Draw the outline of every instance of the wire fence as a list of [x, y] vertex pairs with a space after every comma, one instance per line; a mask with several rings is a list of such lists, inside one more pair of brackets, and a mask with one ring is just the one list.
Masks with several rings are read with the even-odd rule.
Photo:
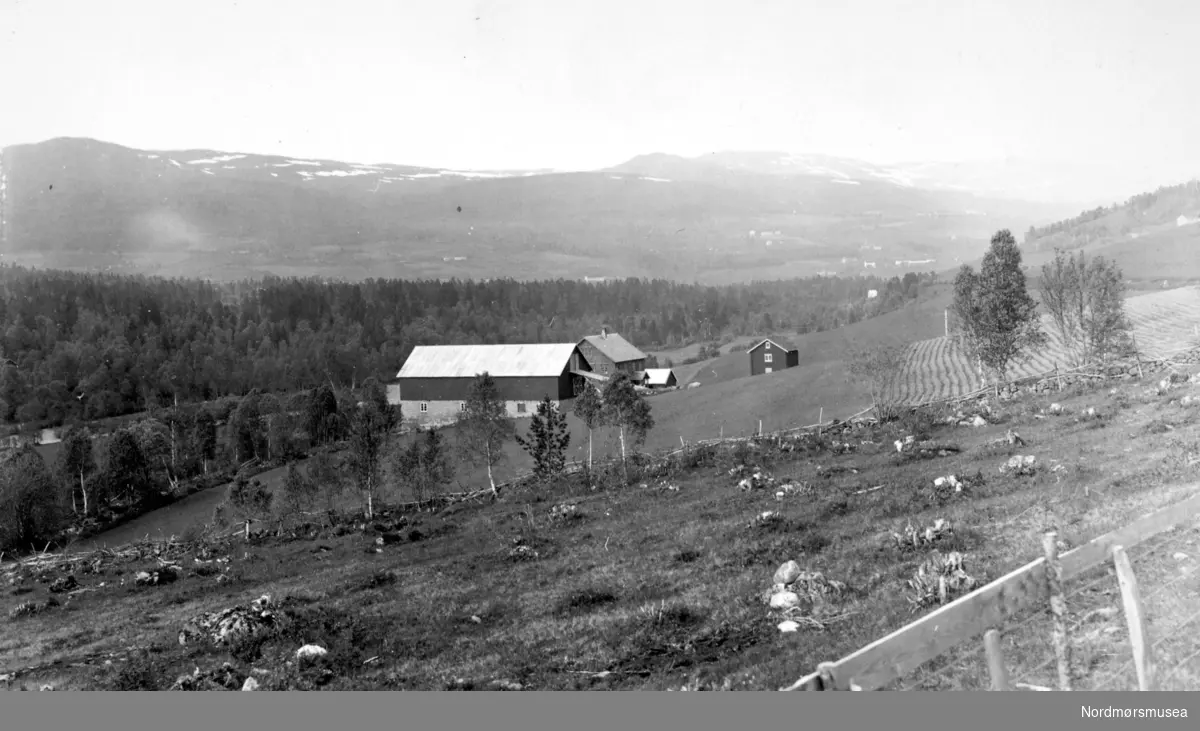
[[[1159, 690], [1200, 690], [1200, 523], [1193, 522], [1147, 540], [1126, 550], [1135, 573], [1148, 628], [1147, 646], [1154, 661], [1154, 682]], [[1139, 686], [1128, 615], [1112, 560], [1079, 576], [1064, 588], [1070, 686], [1072, 690], [1136, 690]], [[1053, 644], [1054, 616], [1044, 603], [1017, 616], [1002, 629], [1001, 646], [1012, 690], [1059, 690], [1058, 657]], [[983, 643], [966, 642], [881, 690], [986, 690], [995, 682]]]

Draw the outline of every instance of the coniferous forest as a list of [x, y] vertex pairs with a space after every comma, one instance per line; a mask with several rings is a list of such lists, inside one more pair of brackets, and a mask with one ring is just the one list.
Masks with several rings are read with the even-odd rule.
[[723, 338], [779, 332], [809, 332], [831, 329], [898, 308], [915, 297], [934, 275], [909, 273], [902, 279], [817, 277], [717, 287], [642, 279], [587, 283], [576, 280], [403, 281], [375, 280], [354, 283], [279, 278], [223, 284], [204, 281], [42, 270], [0, 266], [0, 316], [3, 356], [0, 372], [0, 421], [40, 428], [113, 417], [177, 403], [192, 403], [252, 392], [289, 393], [322, 385], [351, 387], [368, 379], [389, 381], [415, 344], [438, 344], [575, 341], [606, 326], [645, 350], [665, 349]]

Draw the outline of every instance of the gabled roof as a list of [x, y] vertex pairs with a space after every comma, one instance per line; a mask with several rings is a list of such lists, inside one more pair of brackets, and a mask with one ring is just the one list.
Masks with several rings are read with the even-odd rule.
[[672, 369], [668, 368], [656, 368], [652, 369], [646, 369], [644, 372], [648, 383], [652, 385], [667, 385], [670, 377], [672, 373]]
[[604, 335], [597, 335], [587, 336], [582, 340], [591, 344], [615, 363], [620, 363], [647, 358], [645, 354], [616, 333], [608, 333]]
[[416, 346], [397, 375], [397, 379], [412, 378], [471, 378], [485, 371], [495, 377], [553, 377], [562, 374], [577, 346], [573, 343], [552, 344], [447, 345], [431, 346]]
[[761, 346], [766, 342], [769, 341], [774, 345], [779, 347], [787, 351], [791, 351], [798, 350], [797, 346], [789, 340], [774, 336], [765, 338], [746, 351], [750, 352]]

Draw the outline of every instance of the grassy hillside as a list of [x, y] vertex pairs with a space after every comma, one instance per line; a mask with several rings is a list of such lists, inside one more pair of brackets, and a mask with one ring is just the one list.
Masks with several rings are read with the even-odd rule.
[[[794, 453], [764, 447], [747, 458], [779, 477], [807, 485], [812, 493], [776, 500], [773, 489], [740, 491], [727, 471], [740, 459], [727, 453], [705, 456], [648, 485], [594, 491], [566, 482], [538, 491], [513, 491], [495, 503], [461, 504], [440, 513], [387, 518], [408, 539], [377, 551], [374, 532], [182, 545], [160, 554], [184, 568], [178, 581], [162, 586], [135, 586], [132, 575], [160, 566], [152, 553], [112, 556], [18, 578], [0, 601], [5, 616], [27, 601], [44, 609], [9, 621], [0, 644], [0, 670], [14, 675], [13, 687], [165, 689], [198, 666], [203, 680], [228, 661], [228, 687], [238, 688], [253, 671], [262, 689], [557, 689], [778, 688], [912, 620], [906, 582], [932, 549], [963, 552], [965, 569], [978, 583], [993, 579], [1041, 554], [1041, 533], [1054, 524], [1071, 548], [1191, 493], [1197, 472], [1188, 450], [1200, 436], [1193, 410], [1178, 403], [1187, 386], [1163, 398], [1127, 382], [1114, 397], [1103, 391], [1056, 396], [1068, 409], [1062, 416], [1042, 417], [1046, 401], [1016, 401], [989, 415], [993, 425], [977, 429], [907, 423], [836, 437], [852, 444], [850, 453], [830, 452], [827, 442], [806, 442]], [[1084, 690], [1124, 663], [1125, 651], [1104, 627], [1123, 628], [1121, 615], [1088, 613], [1112, 606], [1112, 590], [1080, 594], [1071, 602], [1069, 622], [1100, 622], [1075, 640], [1076, 688]], [[194, 616], [247, 603], [271, 594], [285, 623], [259, 638], [219, 647], [198, 639], [181, 646], [177, 633]], [[788, 559], [846, 586], [843, 592], [814, 580], [831, 592], [824, 603], [800, 611], [814, 621], [787, 635], [775, 628], [782, 618], [762, 602], [777, 567]], [[1006, 662], [1013, 677], [1053, 686], [1045, 627], [1036, 623], [1006, 632]], [[1154, 620], [1168, 625], [1193, 610], [1155, 592], [1157, 577], [1197, 560], [1166, 551], [1162, 568], [1139, 557], [1138, 569]], [[995, 468], [1013, 452], [994, 442], [1010, 428], [1020, 431], [1039, 468], [1033, 476], [1002, 475]], [[940, 519], [953, 529], [932, 546], [916, 551], [895, 548], [887, 532]], [[916, 429], [953, 448], [928, 460], [903, 456], [881, 446]], [[911, 678], [929, 689], [972, 688], [987, 680], [984, 668], [971, 665], [949, 675]], [[319, 643], [329, 655], [306, 668], [288, 662], [302, 643]], [[1188, 642], [1160, 647], [1156, 661], [1170, 668], [1192, 651]], [[1171, 690], [1200, 688], [1200, 666], [1164, 680]], [[931, 480], [947, 473], [968, 478], [964, 492], [937, 492]], [[47, 582], [71, 572], [84, 591], [52, 596]], [[576, 506], [564, 520], [550, 514], [561, 502]]]

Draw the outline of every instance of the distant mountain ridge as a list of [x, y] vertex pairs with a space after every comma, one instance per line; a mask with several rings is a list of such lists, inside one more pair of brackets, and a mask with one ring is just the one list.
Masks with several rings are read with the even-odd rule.
[[387, 163], [361, 163], [202, 149], [151, 152], [78, 137], [4, 148], [0, 157], [3, 186], [2, 253], [9, 260], [32, 265], [230, 278], [275, 274], [362, 277], [545, 277], [650, 276], [713, 282], [861, 271], [868, 263], [902, 272], [910, 261], [951, 265], [961, 256], [973, 256], [995, 228], [1041, 224], [1072, 209], [919, 187], [880, 167], [834, 157], [728, 152], [695, 159], [662, 154], [639, 156], [611, 168], [589, 171], [505, 170], [468, 171]]

